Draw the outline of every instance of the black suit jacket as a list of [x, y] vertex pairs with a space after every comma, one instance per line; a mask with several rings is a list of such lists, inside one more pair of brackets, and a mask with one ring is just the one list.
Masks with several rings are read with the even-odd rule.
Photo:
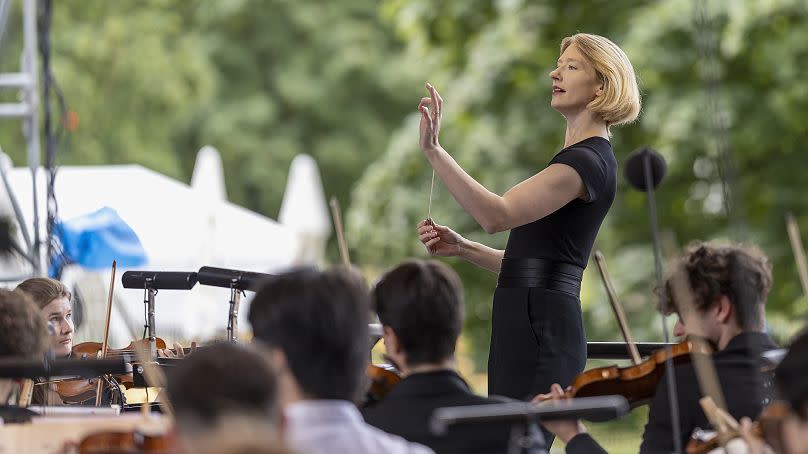
[[[761, 352], [777, 348], [767, 334], [750, 332], [741, 334], [731, 339], [725, 349], [712, 355], [716, 371], [730, 414], [737, 419], [745, 416], [755, 419], [771, 397], [770, 378], [761, 372]], [[675, 368], [675, 382], [677, 387], [682, 445], [684, 450], [694, 429], [711, 427], [698, 402], [702, 395], [696, 374], [692, 364], [686, 364]], [[672, 426], [667, 388], [667, 379], [662, 379], [659, 384], [654, 397], [649, 405], [649, 418], [644, 431], [640, 453], [669, 453], [673, 451]], [[572, 438], [566, 449], [567, 454], [600, 453], [605, 452], [589, 434], [582, 434]]]
[[451, 427], [447, 436], [439, 437], [431, 434], [429, 427], [430, 418], [433, 411], [441, 407], [501, 403], [508, 400], [499, 398], [487, 398], [473, 394], [464, 380], [453, 371], [437, 371], [410, 375], [397, 384], [387, 396], [373, 407], [363, 410], [363, 415], [368, 423], [384, 431], [401, 436], [409, 441], [423, 444], [430, 447], [438, 454], [463, 453], [506, 453], [510, 433], [508, 426], [463, 426]]

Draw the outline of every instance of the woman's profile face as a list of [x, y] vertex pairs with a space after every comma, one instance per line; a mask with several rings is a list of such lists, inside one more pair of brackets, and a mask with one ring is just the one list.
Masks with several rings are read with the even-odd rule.
[[72, 341], [74, 330], [74, 323], [72, 317], [72, 304], [66, 297], [61, 297], [53, 300], [41, 309], [41, 313], [45, 319], [46, 323], [54, 329], [50, 333], [49, 342], [49, 346], [54, 355], [58, 357], [66, 356], [70, 354], [72, 349]]
[[602, 93], [602, 85], [598, 78], [594, 68], [580, 52], [574, 43], [566, 48], [557, 61], [557, 66], [550, 74], [552, 82], [552, 93], [551, 106], [561, 114], [566, 117], [582, 112], [590, 102]]

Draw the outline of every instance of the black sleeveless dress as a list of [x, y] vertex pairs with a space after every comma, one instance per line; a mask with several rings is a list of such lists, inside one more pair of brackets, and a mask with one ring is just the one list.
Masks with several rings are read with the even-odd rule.
[[[609, 141], [601, 137], [591, 137], [561, 150], [549, 163], [569, 165], [580, 175], [586, 188], [588, 201], [576, 199], [548, 216], [511, 230], [503, 260], [503, 267], [493, 301], [492, 332], [488, 366], [489, 393], [520, 399], [528, 399], [539, 393], [547, 393], [554, 382], [566, 387], [584, 369], [587, 352], [579, 295], [580, 275], [587, 264], [596, 235], [615, 197], [617, 164]], [[535, 270], [535, 265], [526, 265], [538, 263], [545, 269], [554, 270], [547, 281], [542, 278], [524, 280], [525, 267]], [[545, 285], [559, 280], [568, 280], [573, 284]], [[512, 273], [515, 267], [520, 278], [508, 279], [507, 273]]]

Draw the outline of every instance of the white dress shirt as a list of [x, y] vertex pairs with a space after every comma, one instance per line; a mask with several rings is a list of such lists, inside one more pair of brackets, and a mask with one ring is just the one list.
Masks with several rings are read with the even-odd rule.
[[288, 404], [284, 410], [285, 422], [285, 438], [290, 447], [301, 454], [381, 454], [434, 454], [432, 450], [422, 445], [409, 442], [398, 436], [387, 433], [365, 423], [358, 409], [350, 402], [342, 400], [310, 400]]

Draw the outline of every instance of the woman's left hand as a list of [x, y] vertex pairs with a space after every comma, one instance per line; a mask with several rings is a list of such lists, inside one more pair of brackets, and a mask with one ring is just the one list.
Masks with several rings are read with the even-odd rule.
[[443, 101], [437, 91], [431, 84], [427, 83], [426, 88], [430, 95], [429, 97], [422, 98], [419, 104], [418, 109], [422, 114], [419, 127], [420, 138], [419, 145], [423, 151], [433, 151], [440, 148], [439, 139], [440, 126], [442, 114]]
[[[580, 421], [575, 419], [567, 420], [545, 421], [541, 423], [546, 429], [554, 434], [562, 440], [565, 444], [580, 433], [585, 433], [586, 429]], [[564, 391], [559, 384], [552, 384], [549, 394], [539, 394], [533, 398], [532, 403], [542, 405], [559, 405], [568, 400]]]

